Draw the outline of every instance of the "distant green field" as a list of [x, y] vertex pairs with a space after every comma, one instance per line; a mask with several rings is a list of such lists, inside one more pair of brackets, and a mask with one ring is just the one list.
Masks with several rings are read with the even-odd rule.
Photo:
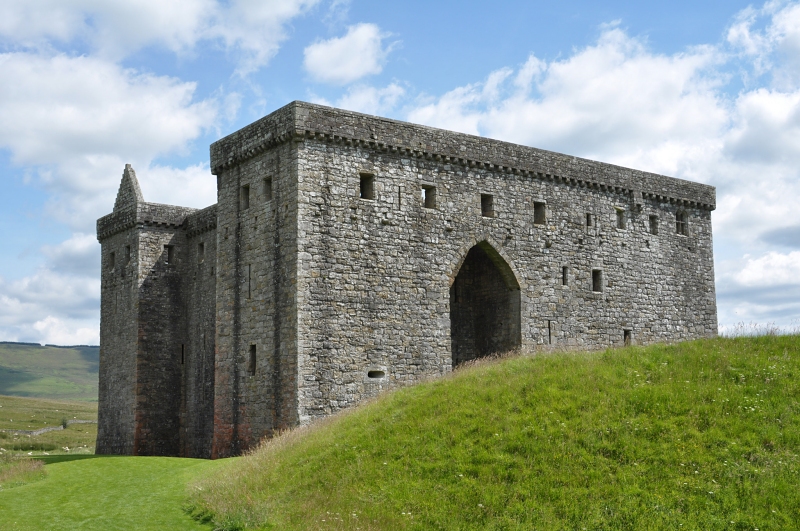
[[0, 395], [46, 398], [61, 400], [97, 401], [98, 389], [99, 347], [58, 347], [4, 342], [0, 344]]
[[21, 397], [0, 396], [0, 431], [0, 455], [5, 453], [41, 455], [46, 452], [50, 454], [59, 453], [94, 453], [97, 430], [97, 423], [71, 423], [66, 429], [51, 431], [37, 435], [10, 432], [4, 430], [16, 430], [33, 431], [44, 428], [61, 426], [64, 420], [71, 421], [78, 420], [97, 421], [97, 403], [74, 401], [59, 401]]

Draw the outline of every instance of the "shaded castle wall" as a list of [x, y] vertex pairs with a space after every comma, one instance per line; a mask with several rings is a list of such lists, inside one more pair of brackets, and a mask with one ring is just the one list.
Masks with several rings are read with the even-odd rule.
[[185, 223], [186, 243], [185, 285], [186, 339], [184, 363], [182, 367], [181, 442], [181, 455], [191, 457], [210, 458], [212, 449], [214, 410], [214, 377], [216, 321], [216, 237], [217, 209], [214, 205], [188, 216]]
[[[297, 157], [294, 143], [288, 142], [219, 173], [217, 273], [217, 350], [215, 384], [215, 407], [213, 457], [223, 457], [240, 453], [277, 430], [297, 425], [296, 373], [297, 345], [296, 299]], [[248, 200], [243, 198], [244, 187], [249, 187]]]
[[[100, 354], [99, 358], [98, 429], [96, 453], [101, 454], [132, 455], [134, 444], [136, 389], [136, 361], [138, 350], [138, 323], [135, 317], [138, 313], [138, 296], [139, 290], [138, 259], [135, 251], [138, 247], [138, 231], [127, 231], [115, 234], [102, 241]], [[126, 251], [130, 247], [132, 256], [126, 260]], [[112, 252], [114, 257], [112, 266]]]
[[[193, 219], [191, 236], [199, 237], [210, 234], [210, 258], [214, 261], [213, 225], [217, 221], [212, 207], [209, 221], [207, 209], [192, 218], [193, 209], [139, 202], [125, 206], [98, 221], [98, 237], [101, 241], [104, 267], [101, 302], [101, 390], [99, 401], [97, 453], [132, 455], [173, 455], [210, 456], [213, 383], [213, 339], [206, 349], [190, 342], [187, 330], [205, 327], [205, 336], [213, 338], [215, 309], [213, 278], [197, 278], [193, 266], [197, 257], [191, 252], [186, 230], [187, 217]], [[204, 390], [208, 396], [206, 403], [199, 399], [197, 390]], [[113, 252], [115, 268], [109, 266]]]

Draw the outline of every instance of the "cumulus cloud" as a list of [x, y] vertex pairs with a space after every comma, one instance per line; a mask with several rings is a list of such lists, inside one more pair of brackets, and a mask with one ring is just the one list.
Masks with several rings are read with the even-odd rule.
[[330, 84], [343, 85], [350, 83], [369, 75], [379, 74], [382, 70], [386, 58], [391, 48], [383, 46], [383, 41], [388, 35], [381, 32], [379, 27], [375, 24], [363, 23], [349, 27], [347, 32], [344, 36], [316, 42], [305, 48], [304, 53], [304, 66], [306, 70], [315, 80]]
[[[138, 73], [102, 59], [61, 55], [45, 56], [24, 52], [0, 54], [0, 76], [15, 82], [0, 84], [0, 145], [10, 151], [14, 162], [38, 168], [40, 181], [45, 184], [52, 197], [48, 210], [77, 230], [90, 231], [94, 221], [113, 200], [121, 170], [127, 161], [145, 170], [158, 155], [182, 150], [205, 130], [213, 126], [218, 115], [218, 103], [214, 100], [194, 101], [195, 84], [169, 77]], [[176, 176], [197, 175], [200, 169], [195, 167], [171, 172]], [[185, 190], [186, 178], [175, 180], [174, 191]], [[208, 199], [207, 186], [202, 185], [204, 201]], [[154, 168], [154, 173], [164, 175], [165, 168]], [[162, 188], [171, 180], [159, 183]]]
[[406, 90], [398, 83], [392, 83], [383, 88], [358, 84], [350, 87], [334, 104], [323, 98], [312, 96], [310, 100], [316, 103], [368, 114], [379, 115], [389, 114], [397, 105], [406, 94]]
[[265, 65], [277, 51], [281, 43], [287, 36], [285, 26], [291, 19], [305, 12], [319, 0], [183, 0], [179, 2], [165, 2], [157, 0], [74, 0], [67, 2], [56, 0], [10, 0], [0, 4], [0, 36], [14, 45], [40, 49], [49, 47], [51, 43], [62, 44], [87, 43], [94, 55], [117, 61], [149, 46], [158, 46], [179, 54], [191, 53], [198, 44], [204, 42], [221, 44], [227, 51], [235, 53], [241, 74], [249, 73]]
[[[772, 2], [759, 9], [744, 9], [731, 26], [726, 43], [696, 47], [669, 55], [653, 53], [644, 43], [612, 25], [605, 28], [596, 43], [549, 63], [532, 56], [518, 68], [506, 67], [489, 74], [484, 80], [456, 88], [438, 97], [421, 97], [407, 115], [411, 121], [525, 144], [716, 185], [718, 210], [713, 215], [716, 244], [720, 322], [759, 320], [779, 321], [783, 326], [800, 314], [800, 254], [776, 252], [770, 245], [796, 246], [800, 214], [795, 198], [800, 197], [800, 78], [789, 74], [800, 71], [794, 63], [800, 55], [800, 3]], [[746, 89], [736, 92], [731, 89], [732, 70], [745, 71]]]

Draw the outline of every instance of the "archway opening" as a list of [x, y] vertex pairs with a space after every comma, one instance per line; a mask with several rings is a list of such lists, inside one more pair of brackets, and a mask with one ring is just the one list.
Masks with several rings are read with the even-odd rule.
[[491, 245], [486, 242], [481, 242], [470, 249], [450, 289], [451, 347], [453, 367], [468, 361], [513, 349], [521, 345], [520, 306], [520, 287], [510, 267]]

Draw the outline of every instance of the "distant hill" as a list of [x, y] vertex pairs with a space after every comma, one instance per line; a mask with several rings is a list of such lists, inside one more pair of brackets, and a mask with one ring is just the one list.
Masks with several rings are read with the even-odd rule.
[[63, 347], [51, 345], [43, 346], [33, 343], [0, 342], [0, 395], [43, 398], [65, 400], [97, 401], [98, 391], [99, 346], [73, 346]]

